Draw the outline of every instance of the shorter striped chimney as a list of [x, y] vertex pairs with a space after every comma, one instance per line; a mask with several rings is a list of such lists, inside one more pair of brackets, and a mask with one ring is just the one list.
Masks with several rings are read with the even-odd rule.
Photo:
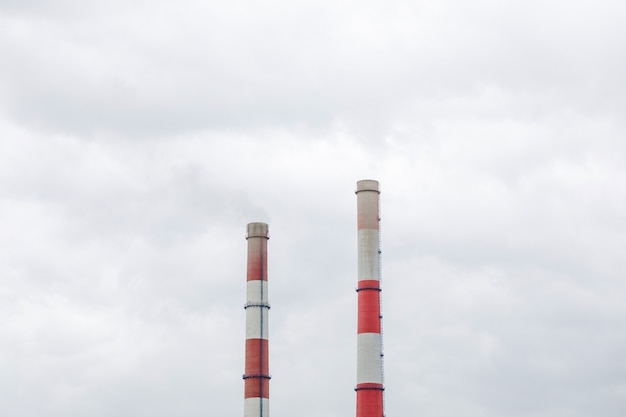
[[269, 417], [269, 380], [268, 311], [270, 307], [268, 303], [267, 270], [267, 242], [269, 238], [267, 223], [248, 223], [247, 228], [248, 257], [247, 262], [247, 302], [244, 307], [246, 311], [246, 334], [244, 387], [244, 417]]

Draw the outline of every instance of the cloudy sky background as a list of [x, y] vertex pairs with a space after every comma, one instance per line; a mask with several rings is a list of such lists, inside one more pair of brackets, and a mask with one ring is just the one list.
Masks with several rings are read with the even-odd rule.
[[626, 27], [626, 4], [622, 0], [462, 1], [140, 1], [0, 0], [0, 414], [13, 417], [240, 416], [243, 410], [243, 384], [246, 222], [269, 222], [272, 417], [342, 417], [354, 415], [356, 364], [356, 180], [373, 177], [381, 182], [386, 410], [388, 416], [469, 417], [622, 417], [626, 411], [626, 256]]

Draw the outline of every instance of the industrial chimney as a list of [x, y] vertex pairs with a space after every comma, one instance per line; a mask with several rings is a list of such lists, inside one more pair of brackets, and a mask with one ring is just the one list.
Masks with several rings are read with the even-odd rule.
[[357, 198], [358, 248], [358, 285], [357, 289], [358, 297], [357, 365], [356, 406], [356, 417], [384, 417], [383, 398], [383, 361], [381, 327], [381, 313], [380, 304], [381, 296], [380, 277], [379, 202], [379, 182], [374, 180], [362, 180], [357, 182], [356, 194]]
[[269, 417], [269, 389], [268, 320], [268, 311], [270, 307], [268, 303], [267, 270], [267, 242], [269, 238], [267, 223], [248, 223], [247, 228], [248, 257], [247, 262], [247, 302], [244, 307], [246, 311], [246, 344], [244, 384], [244, 417]]

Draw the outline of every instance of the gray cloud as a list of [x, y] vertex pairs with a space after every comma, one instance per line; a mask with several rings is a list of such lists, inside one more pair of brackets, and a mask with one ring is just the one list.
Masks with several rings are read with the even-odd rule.
[[549, 115], [567, 106], [584, 111], [621, 114], [624, 107], [624, 83], [620, 75], [622, 42], [619, 5], [607, 2], [589, 8], [584, 2], [565, 8], [537, 3], [495, 6], [489, 3], [425, 5], [413, 6], [400, 2], [355, 8], [345, 5], [306, 4], [298, 7], [284, 3], [265, 5], [247, 3], [240, 7], [190, 2], [175, 5], [164, 2], [148, 6], [138, 3], [95, 7], [94, 11], [67, 9], [63, 14], [44, 8], [36, 20], [6, 16], [1, 48], [9, 64], [3, 68], [5, 108], [25, 123], [85, 134], [107, 131], [153, 136], [215, 128], [310, 125], [327, 128], [343, 120], [358, 129], [365, 119], [384, 130], [398, 111], [413, 103], [477, 97], [487, 87], [514, 99], [524, 112], [536, 112], [542, 107]]

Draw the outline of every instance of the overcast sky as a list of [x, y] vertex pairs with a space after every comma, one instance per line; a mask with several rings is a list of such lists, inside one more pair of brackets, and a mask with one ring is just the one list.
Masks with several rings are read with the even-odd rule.
[[626, 3], [622, 0], [442, 0], [332, 1], [0, 0], [0, 415], [14, 417], [159, 417], [242, 416], [247, 222], [269, 222], [271, 417], [342, 417], [354, 415], [356, 374], [356, 180], [372, 177], [381, 183], [386, 414], [390, 417], [623, 417], [626, 413], [626, 80]]

